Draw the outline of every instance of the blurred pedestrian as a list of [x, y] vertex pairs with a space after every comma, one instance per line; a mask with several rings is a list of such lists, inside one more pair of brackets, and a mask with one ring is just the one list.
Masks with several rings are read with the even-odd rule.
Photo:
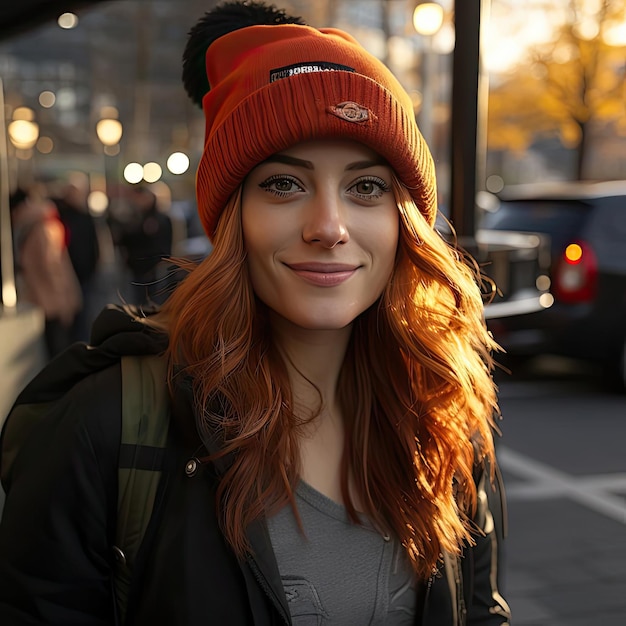
[[100, 251], [98, 236], [94, 219], [89, 210], [87, 203], [88, 189], [84, 180], [82, 183], [74, 178], [61, 187], [60, 195], [52, 197], [66, 232], [67, 245], [70, 259], [81, 288], [83, 306], [77, 315], [72, 326], [72, 341], [88, 341], [90, 327], [95, 315], [95, 301], [97, 290], [97, 273], [99, 265]]
[[[221, 4], [206, 14], [191, 31], [184, 57], [184, 85], [206, 115], [206, 138], [196, 180], [198, 210], [214, 250], [191, 271], [156, 314], [125, 317], [119, 329], [102, 317], [102, 347], [92, 346], [101, 368], [73, 388], [50, 416], [79, 435], [64, 446], [54, 469], [46, 479], [59, 495], [50, 497], [24, 459], [11, 477], [0, 539], [0, 613], [11, 623], [114, 623], [111, 584], [115, 508], [118, 498], [117, 458], [145, 473], [159, 467], [162, 473], [150, 521], [131, 577], [130, 592], [116, 596], [131, 624], [285, 624], [506, 626], [510, 612], [498, 589], [498, 533], [490, 506], [500, 506], [493, 472], [496, 392], [491, 375], [493, 340], [486, 330], [476, 268], [434, 229], [437, 207], [433, 161], [415, 122], [412, 100], [388, 69], [343, 30], [311, 28], [274, 7], [251, 1]], [[120, 447], [125, 393], [114, 345], [124, 354], [155, 353], [169, 369], [146, 386], [172, 392], [166, 449]], [[21, 398], [28, 406], [42, 390], [35, 384]], [[116, 545], [117, 563], [126, 563], [126, 553]], [[25, 538], [20, 523], [32, 519]]]
[[70, 259], [66, 242], [66, 232], [54, 204], [41, 196], [33, 189], [30, 193], [18, 188], [10, 197], [10, 204], [16, 267], [16, 279], [18, 300], [41, 307], [45, 315], [45, 340], [49, 357], [55, 356], [72, 342], [72, 325], [82, 306], [80, 287]]
[[130, 302], [134, 304], [161, 303], [165, 298], [165, 276], [163, 259], [171, 254], [173, 234], [171, 218], [159, 209], [156, 196], [149, 188], [142, 186], [130, 187], [128, 199], [131, 211], [128, 221], [121, 226], [117, 242], [124, 262], [130, 273], [132, 290], [131, 288]]

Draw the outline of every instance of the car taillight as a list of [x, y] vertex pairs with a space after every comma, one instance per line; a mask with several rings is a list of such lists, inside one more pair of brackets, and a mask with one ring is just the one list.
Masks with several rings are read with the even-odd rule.
[[597, 260], [592, 248], [587, 243], [578, 241], [569, 243], [564, 250], [556, 265], [556, 270], [553, 276], [553, 294], [557, 300], [566, 303], [579, 303], [591, 301], [595, 296], [597, 284]]

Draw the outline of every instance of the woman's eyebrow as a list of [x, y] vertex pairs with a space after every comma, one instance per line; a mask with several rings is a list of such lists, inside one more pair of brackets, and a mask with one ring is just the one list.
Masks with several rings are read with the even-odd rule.
[[380, 159], [373, 160], [368, 160], [358, 161], [347, 165], [345, 169], [347, 171], [359, 170], [388, 164], [383, 158]]
[[264, 163], [270, 163], [275, 162], [290, 165], [301, 167], [311, 170], [315, 169], [314, 168], [314, 164], [310, 161], [305, 160], [278, 153], [280, 154], [274, 154], [269, 157], [265, 159]]
[[[279, 153], [268, 156], [263, 163], [280, 163], [304, 168], [310, 170], [315, 170], [314, 162]], [[360, 170], [382, 165], [387, 165], [387, 162], [381, 158], [379, 159], [370, 159], [358, 161], [349, 164], [345, 167], [345, 171], [349, 171]]]

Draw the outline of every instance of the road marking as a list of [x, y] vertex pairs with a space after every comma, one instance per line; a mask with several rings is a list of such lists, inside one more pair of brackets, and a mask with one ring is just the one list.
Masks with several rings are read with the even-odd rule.
[[566, 497], [586, 507], [604, 515], [626, 526], [626, 496], [613, 495], [609, 490], [626, 492], [626, 474], [621, 473], [617, 474], [596, 476], [576, 476], [568, 474], [514, 451], [507, 447], [501, 445], [498, 449], [498, 459], [502, 468], [529, 482], [522, 485], [512, 485], [506, 488], [507, 499], [542, 499], [550, 497]]
[[[552, 483], [547, 483], [539, 484], [535, 482], [523, 484], [514, 484], [507, 488], [507, 494], [512, 496], [515, 499], [539, 499], [550, 498], [561, 495], [563, 489], [560, 485]], [[626, 474], [619, 474], [584, 476], [576, 476], [577, 485], [583, 485], [587, 488], [607, 492], [614, 492], [626, 494]]]

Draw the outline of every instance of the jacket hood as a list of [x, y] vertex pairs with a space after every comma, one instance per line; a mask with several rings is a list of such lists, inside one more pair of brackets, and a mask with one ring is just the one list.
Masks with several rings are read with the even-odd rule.
[[15, 403], [20, 404], [52, 401], [60, 397], [86, 376], [104, 369], [117, 363], [122, 356], [133, 355], [150, 355], [163, 353], [169, 344], [167, 334], [146, 325], [146, 319], [154, 310], [143, 310], [127, 305], [109, 305], [99, 314], [92, 327], [90, 343], [76, 343], [72, 345], [49, 362], [32, 380], [19, 395]]

